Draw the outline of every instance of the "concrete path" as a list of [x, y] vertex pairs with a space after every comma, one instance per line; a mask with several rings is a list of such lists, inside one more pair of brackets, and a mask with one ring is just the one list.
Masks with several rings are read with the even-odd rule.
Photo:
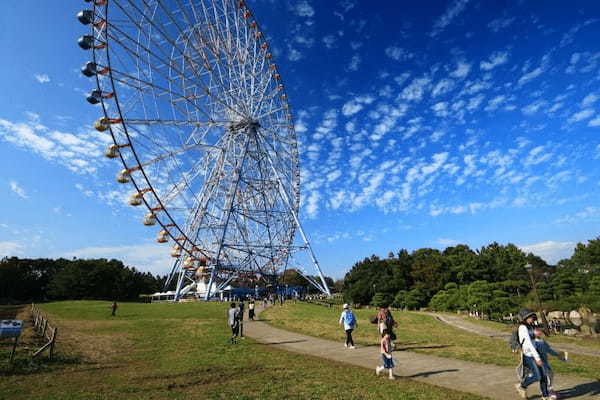
[[[511, 334], [506, 332], [501, 331], [471, 323], [463, 318], [458, 316], [454, 316], [445, 314], [431, 313], [425, 313], [432, 316], [440, 321], [461, 329], [465, 330], [478, 335], [509, 340]], [[577, 354], [596, 357], [600, 357], [600, 350], [589, 348], [575, 344], [558, 342], [556, 342], [551, 345], [558, 350], [566, 351]], [[552, 342], [551, 336], [548, 342]]]
[[[517, 380], [514, 368], [501, 367], [414, 353], [406, 351], [394, 352], [394, 357], [397, 361], [396, 375], [430, 384], [499, 400], [513, 400], [518, 399], [514, 386]], [[353, 350], [345, 348], [342, 343], [308, 336], [276, 328], [263, 321], [249, 321], [245, 319], [244, 324], [244, 334], [262, 344], [294, 352], [346, 363], [373, 370], [381, 361], [378, 346], [361, 346]], [[555, 379], [562, 398], [593, 399], [600, 399], [600, 382], [571, 376], [560, 375]], [[535, 389], [529, 388], [530, 399], [540, 399], [537, 384]], [[259, 313], [262, 309], [256, 308]]]

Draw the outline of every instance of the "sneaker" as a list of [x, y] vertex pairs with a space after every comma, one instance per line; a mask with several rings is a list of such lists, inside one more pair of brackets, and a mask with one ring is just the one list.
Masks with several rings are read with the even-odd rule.
[[381, 372], [383, 369], [383, 367], [377, 366], [375, 369], [377, 377], [378, 376], [379, 376]]
[[347, 349], [348, 345], [346, 342], [344, 345]]
[[348, 347], [351, 349], [355, 349], [357, 347], [353, 346]]
[[390, 375], [389, 378], [391, 380], [395, 380], [396, 379], [394, 375]]
[[527, 393], [526, 389], [522, 387], [520, 383], [515, 384], [515, 388], [521, 398], [526, 399], [527, 399]]
[[553, 393], [553, 394], [550, 395], [548, 399], [551, 400], [558, 400], [559, 398], [559, 396], [558, 395]]

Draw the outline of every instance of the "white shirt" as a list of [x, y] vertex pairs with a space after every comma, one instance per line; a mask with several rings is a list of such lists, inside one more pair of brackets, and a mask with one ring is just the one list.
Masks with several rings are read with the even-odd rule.
[[541, 359], [531, 339], [530, 332], [529, 328], [525, 324], [521, 324], [518, 329], [519, 343], [522, 343], [522, 350], [524, 355], [529, 357], [533, 357], [536, 361]]

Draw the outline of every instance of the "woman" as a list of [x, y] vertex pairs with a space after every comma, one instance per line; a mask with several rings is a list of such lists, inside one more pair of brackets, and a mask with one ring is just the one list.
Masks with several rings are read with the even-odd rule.
[[254, 320], [255, 312], [255, 304], [254, 300], [251, 300], [249, 304], [249, 318], [250, 320]]
[[[527, 399], [527, 387], [532, 384], [540, 381], [543, 373], [540, 368], [543, 368], [543, 362], [534, 344], [534, 327], [533, 325], [537, 318], [535, 313], [528, 310], [520, 310], [519, 315], [520, 323], [518, 329], [518, 338], [522, 353], [522, 360], [523, 370], [529, 370], [530, 373], [523, 372], [521, 382], [515, 385], [516, 391], [522, 398]], [[548, 394], [543, 394], [545, 398]]]

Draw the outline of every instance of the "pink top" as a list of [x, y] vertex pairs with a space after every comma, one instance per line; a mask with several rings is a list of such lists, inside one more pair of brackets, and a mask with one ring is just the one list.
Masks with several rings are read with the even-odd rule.
[[380, 346], [380, 352], [383, 354], [391, 354], [391, 342], [388, 338], [387, 340], [385, 337], [381, 339]]

